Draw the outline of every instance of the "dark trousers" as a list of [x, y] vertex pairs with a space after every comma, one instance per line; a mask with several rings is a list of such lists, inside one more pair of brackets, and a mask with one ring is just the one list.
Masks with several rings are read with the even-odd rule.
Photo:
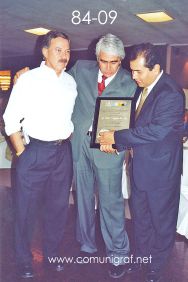
[[17, 263], [31, 263], [32, 259], [31, 247], [30, 245], [35, 218], [37, 217], [37, 205], [42, 194], [44, 214], [43, 247], [44, 258], [58, 255], [58, 250], [62, 240], [67, 217], [69, 198], [69, 193], [72, 182], [72, 176], [73, 172], [72, 163], [72, 154], [70, 141], [68, 139], [61, 144], [56, 144], [34, 140], [32, 140], [23, 153], [18, 157], [16, 167], [15, 208], [15, 247]]
[[147, 257], [151, 256], [151, 261], [149, 261], [148, 266], [149, 270], [154, 270], [158, 272], [162, 272], [169, 256], [172, 250], [175, 240], [177, 219], [179, 202], [180, 186], [180, 179], [175, 181], [172, 187], [165, 187], [153, 190], [152, 188], [147, 191], [142, 191], [137, 188], [135, 184], [132, 175], [131, 178], [131, 212], [133, 220], [134, 227], [135, 243], [135, 255], [139, 257]]

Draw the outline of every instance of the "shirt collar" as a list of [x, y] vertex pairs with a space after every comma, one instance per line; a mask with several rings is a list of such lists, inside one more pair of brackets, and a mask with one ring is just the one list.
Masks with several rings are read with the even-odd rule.
[[40, 65], [40, 67], [46, 70], [46, 71], [54, 73], [57, 77], [61, 77], [63, 74], [65, 70], [66, 69], [63, 69], [60, 75], [61, 76], [57, 76], [57, 75], [54, 69], [53, 69], [49, 67], [45, 64], [45, 61], [42, 61]]
[[[115, 73], [115, 74], [109, 77], [105, 80], [105, 85], [107, 82], [107, 84], [111, 82], [112, 80], [116, 75], [118, 71]], [[101, 82], [102, 80], [102, 75], [103, 75], [101, 71], [100, 70], [99, 68], [98, 77], [98, 82]]]

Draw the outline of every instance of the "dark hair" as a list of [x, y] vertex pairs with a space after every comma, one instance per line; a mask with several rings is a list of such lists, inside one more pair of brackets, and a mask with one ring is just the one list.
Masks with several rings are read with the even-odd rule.
[[69, 35], [67, 35], [64, 33], [60, 31], [56, 31], [56, 30], [54, 31], [50, 31], [45, 35], [44, 35], [41, 45], [41, 49], [45, 47], [48, 48], [50, 45], [52, 39], [59, 37], [63, 38], [69, 41], [70, 43], [70, 40], [68, 36]]
[[149, 68], [151, 71], [155, 65], [158, 64], [159, 64], [161, 68], [161, 58], [159, 53], [156, 47], [150, 43], [140, 43], [142, 44], [134, 45], [132, 51], [131, 49], [130, 57], [130, 61], [136, 60], [137, 58], [137, 57], [141, 56], [145, 58], [145, 67]]

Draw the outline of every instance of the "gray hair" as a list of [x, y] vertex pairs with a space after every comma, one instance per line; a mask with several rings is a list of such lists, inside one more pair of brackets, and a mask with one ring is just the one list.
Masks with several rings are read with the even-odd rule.
[[121, 40], [116, 36], [112, 34], [107, 34], [103, 36], [102, 36], [96, 45], [96, 54], [97, 58], [98, 58], [101, 51], [102, 51], [109, 54], [120, 57], [121, 59], [122, 60], [123, 60], [125, 56], [125, 52], [124, 47], [122, 40]]

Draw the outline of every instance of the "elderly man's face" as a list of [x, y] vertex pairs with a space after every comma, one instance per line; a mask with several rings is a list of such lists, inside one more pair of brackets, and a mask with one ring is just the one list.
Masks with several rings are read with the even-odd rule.
[[121, 64], [121, 60], [119, 56], [117, 56], [111, 55], [102, 51], [99, 54], [98, 58], [98, 62], [100, 70], [104, 76], [109, 77], [113, 76], [118, 70]]
[[52, 38], [50, 46], [47, 48], [43, 48], [42, 53], [43, 51], [44, 58], [45, 56], [46, 65], [51, 68], [54, 69], [57, 75], [60, 75], [63, 69], [65, 69], [69, 61], [70, 57], [70, 45], [68, 40], [61, 37], [58, 37], [53, 39]]

